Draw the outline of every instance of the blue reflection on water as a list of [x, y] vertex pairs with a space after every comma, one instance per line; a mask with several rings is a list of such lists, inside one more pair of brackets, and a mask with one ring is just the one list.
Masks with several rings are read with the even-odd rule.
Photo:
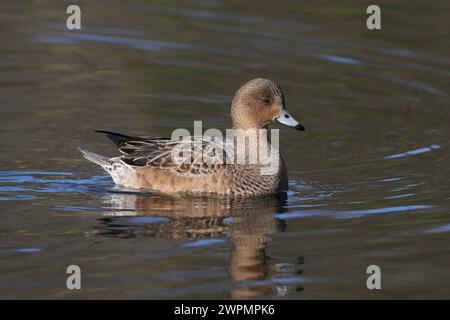
[[450, 224], [447, 224], [445, 225], [430, 229], [424, 231], [424, 233], [441, 233], [450, 232]]
[[42, 197], [31, 195], [13, 195], [8, 197], [2, 196], [0, 197], [0, 201], [6, 201], [23, 200], [31, 200], [44, 199], [44, 197]]
[[224, 243], [227, 241], [224, 239], [202, 239], [196, 241], [187, 243], [182, 245], [182, 247], [202, 247], [220, 244]]
[[[49, 172], [21, 171], [0, 171], [0, 201], [29, 200], [36, 200], [45, 198], [40, 194], [49, 193], [77, 192], [98, 191], [100, 186], [110, 186], [111, 182], [106, 174], [94, 176], [89, 179], [68, 179], [67, 176], [74, 176], [76, 173], [68, 172]], [[38, 193], [39, 195], [33, 194]]]
[[285, 219], [294, 218], [304, 217], [319, 216], [328, 216], [336, 218], [352, 218], [359, 217], [367, 215], [376, 214], [382, 214], [386, 213], [399, 212], [419, 210], [428, 209], [434, 207], [430, 205], [409, 205], [407, 206], [402, 206], [388, 207], [372, 209], [359, 210], [345, 211], [333, 211], [317, 210], [311, 211], [307, 210], [303, 211], [296, 211], [279, 214], [275, 215], [279, 218]]
[[44, 35], [38, 36], [38, 41], [46, 43], [65, 44], [75, 44], [81, 42], [88, 42], [111, 43], [124, 45], [134, 49], [150, 51], [158, 51], [168, 49], [185, 49], [189, 47], [187, 44], [163, 41], [143, 39], [138, 38], [114, 36], [97, 34], [81, 33], [58, 33], [60, 34]]
[[357, 65], [362, 64], [362, 61], [352, 58], [339, 56], [324, 54], [318, 54], [320, 55], [316, 55], [320, 58], [327, 61], [341, 63], [346, 64]]
[[147, 217], [144, 216], [140, 217], [134, 217], [129, 219], [128, 224], [135, 225], [140, 225], [154, 223], [159, 223], [168, 221], [171, 219], [164, 217]]
[[21, 253], [29, 253], [40, 252], [44, 250], [41, 248], [19, 248], [21, 249], [17, 249], [14, 251]]
[[413, 155], [430, 152], [433, 150], [442, 148], [438, 145], [435, 144], [428, 147], [424, 147], [408, 151], [407, 152], [390, 155], [385, 157], [385, 159], [401, 158], [409, 155]]

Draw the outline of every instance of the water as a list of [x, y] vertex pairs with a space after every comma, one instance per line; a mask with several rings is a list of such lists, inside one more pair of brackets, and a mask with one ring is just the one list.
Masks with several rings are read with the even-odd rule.
[[[0, 298], [163, 298], [282, 298], [293, 299], [338, 298], [450, 298], [450, 229], [450, 150], [449, 101], [450, 69], [447, 2], [382, 4], [383, 31], [365, 30], [365, 9], [357, 0], [338, 5], [331, 1], [276, 4], [265, 0], [254, 4], [190, 0], [175, 4], [165, 1], [78, 1], [82, 9], [82, 32], [65, 30], [65, 6], [49, 0], [30, 3], [1, 1], [2, 47], [0, 51]], [[77, 146], [115, 156], [113, 145], [93, 130], [98, 129], [153, 136], [168, 136], [175, 127], [192, 129], [194, 120], [203, 120], [204, 127], [229, 128], [229, 105], [232, 94], [242, 82], [258, 76], [274, 78], [284, 87], [289, 110], [308, 128], [304, 133], [282, 128], [281, 147], [290, 175], [290, 190], [286, 197], [240, 200], [138, 194], [115, 189], [109, 177], [94, 165], [81, 158]], [[73, 263], [82, 269], [82, 291], [66, 290], [66, 268]], [[368, 291], [366, 268], [375, 263], [382, 270], [382, 291]]]

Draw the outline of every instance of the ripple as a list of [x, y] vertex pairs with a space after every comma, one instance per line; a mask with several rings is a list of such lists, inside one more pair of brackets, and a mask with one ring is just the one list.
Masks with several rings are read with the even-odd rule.
[[276, 216], [281, 219], [298, 218], [309, 217], [322, 216], [326, 216], [338, 219], [351, 218], [355, 218], [375, 214], [381, 214], [402, 212], [409, 211], [423, 210], [435, 207], [431, 205], [404, 205], [406, 206], [385, 207], [381, 208], [360, 210], [344, 211], [336, 211], [314, 210], [295, 211], [286, 213], [277, 214]]
[[353, 65], [357, 65], [362, 64], [362, 61], [352, 58], [340, 56], [325, 54], [318, 54], [320, 55], [316, 55], [320, 58], [327, 61], [340, 63]]
[[400, 158], [405, 157], [411, 155], [415, 155], [430, 152], [434, 150], [442, 148], [438, 145], [435, 144], [428, 147], [424, 147], [408, 151], [401, 153], [390, 155], [385, 157], [385, 159], [389, 159]]
[[12, 196], [6, 197], [2, 196], [0, 197], [0, 201], [16, 201], [14, 200], [22, 201], [33, 200], [44, 199], [44, 197], [42, 197], [31, 195], [14, 195]]
[[140, 11], [145, 10], [156, 12], [159, 14], [167, 14], [197, 19], [219, 21], [219, 20], [232, 23], [257, 24], [266, 26], [268, 25], [279, 28], [296, 29], [310, 30], [315, 29], [322, 29], [323, 27], [318, 25], [303, 23], [296, 21], [290, 21], [259, 17], [247, 15], [231, 14], [205, 10], [194, 10], [183, 8], [172, 8], [163, 6], [143, 4], [133, 4], [132, 6], [128, 4], [127, 7], [132, 7]]
[[42, 248], [19, 248], [21, 249], [17, 249], [14, 251], [21, 253], [32, 253], [44, 251], [43, 250]]
[[0, 174], [0, 201], [31, 200], [35, 200], [44, 199], [40, 194], [51, 193], [83, 193], [87, 191], [99, 191], [98, 185], [110, 185], [111, 183], [104, 179], [108, 178], [106, 174], [94, 176], [88, 179], [67, 179], [66, 177], [76, 175], [72, 172], [50, 172], [46, 171], [42, 172], [30, 171], [1, 171]]
[[387, 196], [383, 198], [385, 199], [395, 199], [409, 197], [415, 196], [416, 195], [412, 193], [408, 193], [408, 194], [397, 195], [393, 196]]
[[226, 243], [226, 240], [224, 239], [201, 239], [203, 240], [199, 240], [192, 242], [187, 243], [182, 245], [182, 247], [204, 247], [216, 245]]
[[190, 45], [179, 43], [164, 41], [134, 38], [96, 34], [82, 33], [58, 33], [60, 34], [48, 35], [41, 35], [37, 37], [37, 40], [44, 43], [67, 44], [75, 44], [81, 42], [89, 42], [108, 43], [124, 45], [134, 49], [149, 51], [158, 51], [170, 49], [185, 49], [190, 47]]
[[434, 228], [423, 231], [425, 233], [443, 233], [450, 232], [450, 224], [445, 224], [447, 225], [444, 225]]

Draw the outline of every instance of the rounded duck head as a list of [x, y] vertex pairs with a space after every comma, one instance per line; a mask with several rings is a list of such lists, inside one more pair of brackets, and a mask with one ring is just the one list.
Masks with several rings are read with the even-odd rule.
[[234, 129], [258, 129], [267, 128], [268, 125], [276, 121], [299, 130], [304, 130], [304, 127], [289, 114], [286, 109], [284, 93], [280, 85], [273, 80], [261, 78], [256, 78], [245, 83], [237, 90], [232, 100], [231, 115]]

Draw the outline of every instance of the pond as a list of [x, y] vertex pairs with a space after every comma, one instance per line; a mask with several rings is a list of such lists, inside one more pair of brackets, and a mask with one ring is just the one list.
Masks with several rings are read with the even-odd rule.
[[[450, 71], [449, 2], [398, 1], [394, 3], [382, 2], [382, 30], [367, 30], [365, 7], [358, 1], [286, 1], [282, 3], [263, 0], [255, 2], [188, 0], [175, 3], [171, 1], [118, 0], [80, 1], [82, 30], [66, 30], [66, 4], [49, 0], [26, 2], [2, 1], [0, 23], [3, 27], [0, 70], [0, 298], [57, 299], [224, 299], [265, 298], [275, 299], [450, 298], [450, 105], [449, 101]], [[204, 128], [230, 128], [230, 102], [235, 90], [244, 82], [259, 76], [274, 79], [283, 87], [289, 112], [307, 127], [305, 133], [280, 127], [280, 148], [288, 168], [290, 189], [286, 195], [251, 199], [174, 196], [118, 190], [107, 173], [82, 158], [78, 146], [112, 156], [118, 155], [116, 148], [95, 129], [149, 136], [170, 136], [174, 128], [192, 129], [194, 121], [202, 119]], [[78, 265], [82, 273], [82, 290], [67, 290], [67, 266]], [[370, 264], [380, 266], [382, 290], [368, 290], [366, 284]]]

